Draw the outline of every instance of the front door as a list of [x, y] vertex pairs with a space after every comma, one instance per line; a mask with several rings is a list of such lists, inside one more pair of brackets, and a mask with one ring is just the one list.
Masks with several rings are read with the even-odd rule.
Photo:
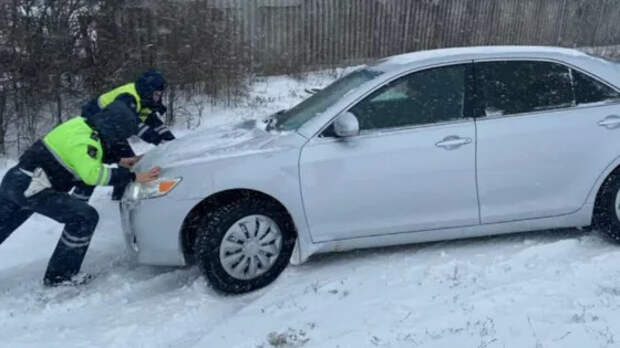
[[310, 141], [302, 150], [300, 161], [301, 187], [304, 205], [313, 240], [319, 242], [472, 225], [479, 224], [475, 174], [475, 123], [467, 114], [467, 95], [465, 86], [469, 80], [471, 63], [435, 68], [413, 73], [395, 80], [371, 94], [349, 110], [359, 119], [361, 132], [359, 136], [341, 139], [331, 135], [330, 128]]

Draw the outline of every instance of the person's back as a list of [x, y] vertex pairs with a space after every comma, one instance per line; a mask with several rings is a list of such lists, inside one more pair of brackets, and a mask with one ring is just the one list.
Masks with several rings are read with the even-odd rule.
[[[154, 130], [164, 123], [157, 117], [156, 113], [164, 114], [167, 110], [162, 101], [163, 93], [168, 86], [163, 76], [157, 70], [148, 70], [135, 81], [116, 87], [111, 90], [100, 95], [96, 98], [92, 99], [82, 106], [82, 116], [88, 119], [91, 116], [99, 112], [108, 105], [116, 100], [120, 96], [130, 97], [134, 101], [130, 104], [140, 122], [147, 125], [151, 123], [159, 123], [155, 126], [148, 126], [151, 130], [141, 127], [136, 134], [148, 142], [156, 145], [162, 141], [169, 141], [175, 139], [170, 131], [164, 132]], [[146, 140], [143, 135], [147, 135]], [[157, 120], [148, 120], [152, 118]]]
[[89, 120], [79, 117], [68, 120], [51, 131], [42, 139], [34, 143], [20, 158], [19, 163], [7, 172], [0, 185], [0, 244], [35, 212], [46, 216], [65, 224], [64, 230], [51, 258], [44, 279], [44, 284], [52, 286], [71, 280], [78, 273], [98, 221], [98, 215], [96, 210], [83, 201], [70, 196], [67, 192], [78, 182], [88, 185], [126, 184], [132, 181], [147, 182], [155, 179], [159, 173], [159, 168], [154, 168], [148, 172], [135, 174], [120, 164], [119, 168], [111, 168], [103, 165], [106, 149], [111, 149], [135, 132], [136, 119], [130, 116], [131, 111], [122, 101], [116, 101], [101, 112], [92, 116]]

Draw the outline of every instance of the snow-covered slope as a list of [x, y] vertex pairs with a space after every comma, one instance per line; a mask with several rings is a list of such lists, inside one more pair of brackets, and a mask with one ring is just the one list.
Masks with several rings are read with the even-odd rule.
[[2, 260], [0, 271], [0, 342], [7, 347], [335, 347], [613, 347], [618, 345], [620, 297], [619, 249], [596, 236], [577, 231], [557, 231], [418, 245], [320, 256], [301, 266], [289, 267], [271, 287], [242, 296], [222, 296], [209, 289], [196, 268], [183, 269], [136, 266], [125, 257], [116, 207], [108, 198], [109, 191], [102, 191], [93, 200], [103, 218], [83, 268], [98, 275], [93, 282], [81, 289], [44, 289], [39, 282], [48, 258], [59, 236], [59, 226], [39, 216], [26, 223], [0, 249]]
[[[620, 347], [620, 266], [620, 248], [601, 239], [596, 234], [574, 230], [552, 231], [406, 246], [317, 256], [301, 266], [289, 267], [275, 283], [265, 289], [241, 296], [223, 296], [211, 290], [195, 268], [160, 268], [135, 265], [126, 257], [116, 204], [109, 200], [110, 189], [98, 189], [91, 201], [100, 213], [101, 219], [82, 270], [98, 275], [93, 282], [80, 289], [44, 289], [40, 283], [48, 259], [60, 235], [61, 225], [40, 216], [34, 216], [0, 246], [0, 347], [459, 347]], [[291, 105], [303, 96], [304, 82], [282, 78], [273, 80], [275, 87], [251, 92], [273, 100], [264, 106], [213, 111], [203, 122], [208, 126], [221, 124], [223, 119], [244, 119]], [[318, 81], [314, 81], [305, 87], [315, 87]], [[319, 84], [328, 80], [318, 78]]]

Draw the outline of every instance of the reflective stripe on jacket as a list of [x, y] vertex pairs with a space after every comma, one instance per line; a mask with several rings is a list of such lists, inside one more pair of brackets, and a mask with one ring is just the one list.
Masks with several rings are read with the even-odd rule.
[[136, 102], [136, 106], [135, 110], [139, 117], [142, 122], [144, 122], [148, 116], [154, 111], [148, 108], [143, 108], [141, 104], [141, 100], [138, 93], [134, 82], [117, 87], [110, 91], [103, 94], [97, 98], [97, 104], [100, 110], [102, 110], [116, 99], [120, 95], [126, 93], [131, 95], [135, 98]]

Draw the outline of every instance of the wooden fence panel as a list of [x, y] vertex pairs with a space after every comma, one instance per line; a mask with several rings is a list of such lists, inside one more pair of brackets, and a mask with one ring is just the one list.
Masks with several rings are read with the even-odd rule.
[[475, 45], [510, 44], [581, 46], [611, 45], [620, 43], [620, 7], [617, 0], [363, 0], [230, 0], [235, 4], [230, 9], [238, 12], [235, 22], [242, 27], [239, 31], [239, 49], [250, 62], [251, 71], [266, 73], [282, 73], [370, 60], [379, 57], [417, 50], [444, 47]]

